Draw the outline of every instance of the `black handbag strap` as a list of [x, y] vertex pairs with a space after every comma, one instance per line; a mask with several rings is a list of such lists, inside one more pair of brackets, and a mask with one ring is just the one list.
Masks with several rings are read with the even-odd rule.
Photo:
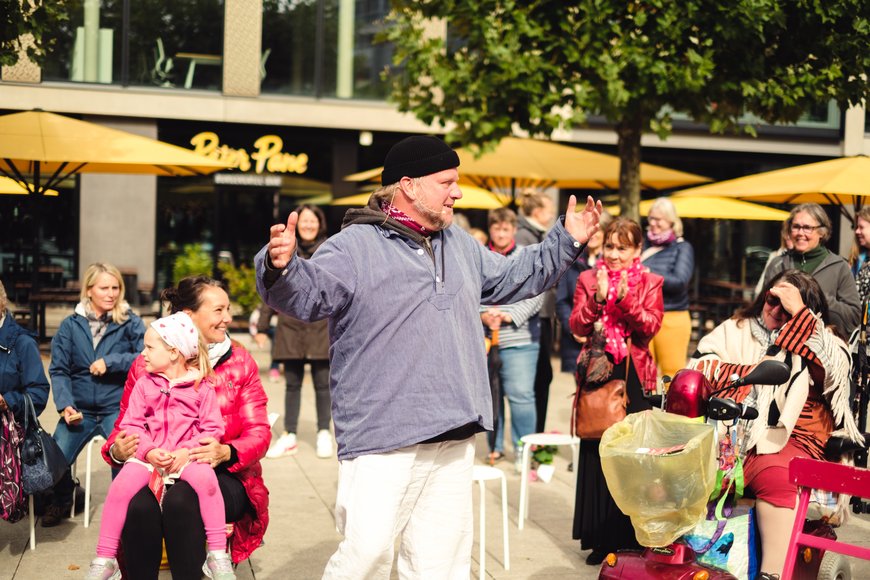
[[22, 393], [22, 397], [24, 401], [25, 408], [24, 419], [24, 433], [29, 433], [31, 429], [35, 429], [39, 427], [38, 417], [37, 417], [33, 403], [29, 393], [25, 392]]

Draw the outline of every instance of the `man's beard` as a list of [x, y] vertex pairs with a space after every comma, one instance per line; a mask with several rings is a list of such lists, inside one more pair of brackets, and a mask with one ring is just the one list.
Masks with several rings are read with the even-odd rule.
[[451, 211], [436, 211], [429, 208], [417, 197], [413, 202], [413, 206], [423, 219], [424, 219], [431, 225], [430, 229], [434, 231], [439, 231], [445, 229], [451, 225], [453, 216]]

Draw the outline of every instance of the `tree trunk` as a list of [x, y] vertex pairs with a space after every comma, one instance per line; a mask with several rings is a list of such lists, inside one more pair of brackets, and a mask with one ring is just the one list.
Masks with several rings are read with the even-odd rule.
[[618, 152], [620, 159], [620, 183], [619, 187], [621, 215], [639, 222], [640, 180], [642, 120], [640, 114], [625, 119], [617, 125], [618, 143]]

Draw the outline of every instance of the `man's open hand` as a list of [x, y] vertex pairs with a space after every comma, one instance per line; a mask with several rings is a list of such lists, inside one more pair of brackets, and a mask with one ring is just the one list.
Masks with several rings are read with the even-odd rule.
[[576, 212], [576, 199], [574, 195], [570, 195], [567, 207], [564, 225], [569, 234], [577, 241], [584, 245], [589, 239], [599, 228], [599, 219], [603, 209], [600, 201], [596, 203], [591, 196], [587, 197], [586, 205], [582, 212]]

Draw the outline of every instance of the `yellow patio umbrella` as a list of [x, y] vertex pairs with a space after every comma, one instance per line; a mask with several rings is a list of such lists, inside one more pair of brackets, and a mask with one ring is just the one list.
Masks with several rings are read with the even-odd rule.
[[[550, 141], [509, 137], [502, 140], [494, 151], [486, 153], [477, 158], [471, 150], [463, 148], [457, 150], [461, 163], [459, 168], [461, 181], [466, 181], [483, 188], [514, 191], [518, 188], [533, 187], [552, 187], [590, 189], [617, 189], [619, 185], [619, 157]], [[648, 189], [664, 189], [707, 182], [709, 178], [642, 162], [640, 170], [641, 186]], [[382, 168], [376, 168], [344, 177], [350, 181], [371, 181], [380, 175]]]
[[[550, 141], [509, 137], [502, 140], [494, 150], [477, 158], [467, 149], [458, 150], [461, 163], [460, 171], [479, 186], [492, 188], [557, 186], [563, 188], [598, 189], [618, 189], [620, 160], [617, 156], [587, 150]], [[679, 186], [708, 182], [709, 178], [642, 162], [640, 169], [641, 187], [649, 189], [667, 189]]]
[[[25, 185], [30, 194], [40, 194], [54, 187], [69, 176], [80, 173], [146, 174], [168, 176], [182, 176], [203, 175], [231, 167], [224, 162], [197, 154], [193, 151], [145, 137], [40, 110], [0, 115], [0, 174]], [[38, 288], [37, 268], [41, 241], [41, 227], [34, 228], [33, 267], [33, 289]], [[34, 222], [39, 225], [41, 195], [31, 195]]]
[[[728, 198], [714, 197], [678, 197], [672, 196], [668, 198], [673, 202], [678, 215], [682, 218], [725, 219], [763, 221], [783, 221], [789, 216], [789, 212], [784, 211], [758, 204]], [[640, 216], [647, 216], [655, 200], [644, 200], [639, 205]], [[607, 207], [607, 211], [613, 215], [620, 215], [619, 205]]]
[[[455, 202], [454, 207], [458, 209], [495, 209], [506, 206], [509, 202], [509, 198], [505, 196], [472, 185], [464, 184], [460, 184], [460, 188], [463, 194], [461, 198]], [[334, 199], [330, 205], [335, 206], [365, 206], [368, 202], [370, 196], [369, 192], [360, 194]]]
[[[0, 176], [0, 194], [19, 195], [28, 195], [30, 192], [26, 185], [7, 177]], [[53, 189], [49, 189], [44, 192], [44, 195], [54, 197], [58, 195], [57, 191]]]
[[870, 158], [861, 155], [834, 159], [756, 174], [687, 189], [674, 194], [674, 198], [686, 196], [709, 196], [728, 197], [775, 203], [786, 203], [795, 204], [809, 202], [837, 205], [842, 213], [852, 221], [852, 216], [846, 209], [846, 204], [852, 204], [856, 212], [865, 203], [864, 198], [870, 196]]
[[[34, 185], [37, 190], [46, 187], [57, 179], [76, 173], [101, 173], [142, 174], [173, 176], [205, 175], [229, 167], [226, 163], [200, 155], [190, 150], [138, 135], [44, 111], [30, 111], [0, 116], [0, 173], [23, 182], [22, 175], [29, 173], [36, 177]], [[40, 181], [46, 175], [52, 175], [48, 180]]]

